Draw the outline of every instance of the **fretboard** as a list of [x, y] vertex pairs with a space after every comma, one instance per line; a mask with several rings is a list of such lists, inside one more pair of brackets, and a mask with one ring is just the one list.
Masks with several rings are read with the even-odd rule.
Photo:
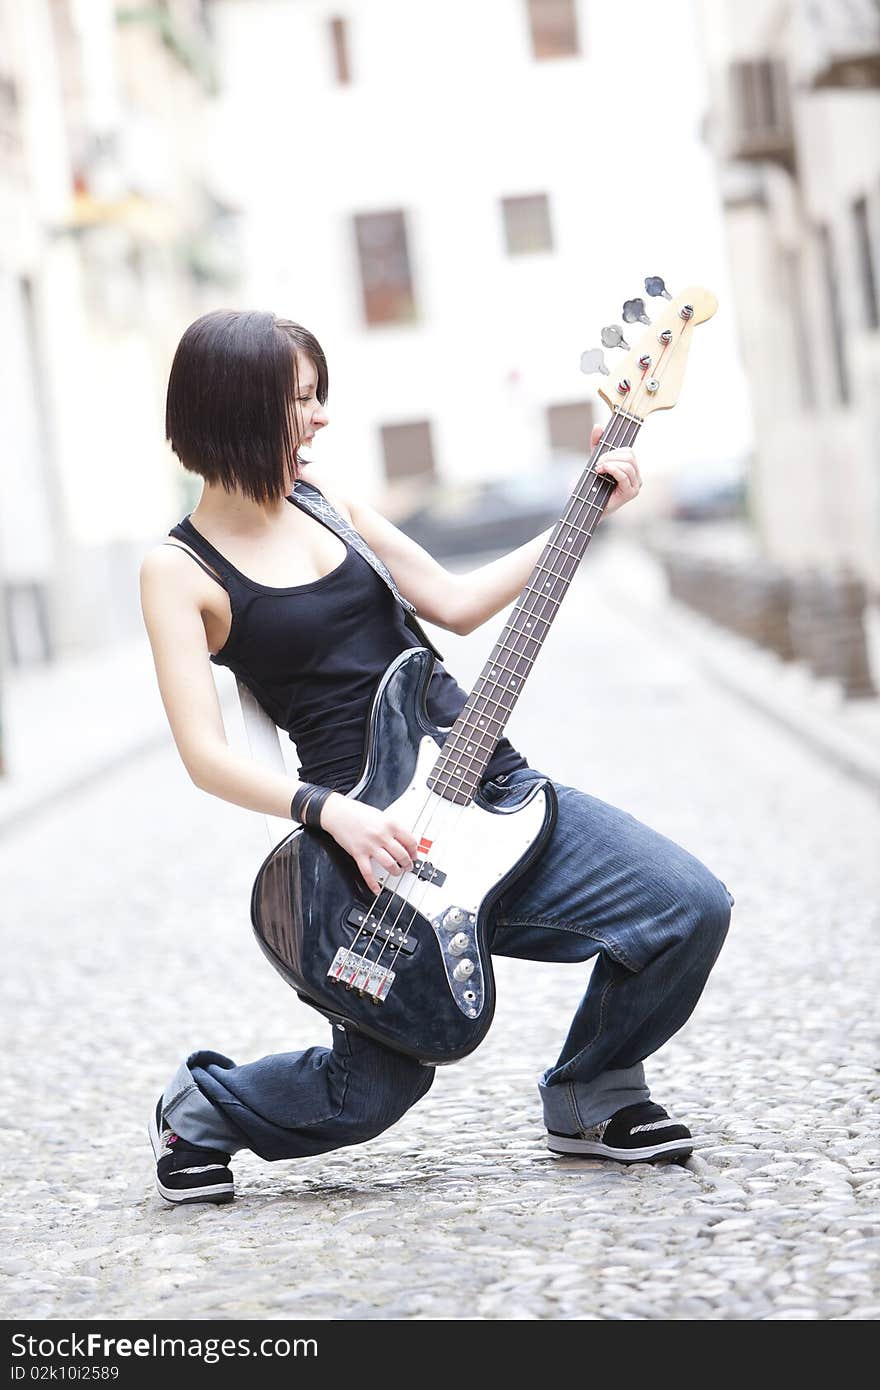
[[617, 408], [590, 458], [546, 544], [463, 709], [451, 729], [426, 784], [445, 799], [464, 806], [472, 800], [551, 625], [616, 485], [609, 475], [596, 473], [596, 465], [608, 450], [631, 446], [643, 421]]

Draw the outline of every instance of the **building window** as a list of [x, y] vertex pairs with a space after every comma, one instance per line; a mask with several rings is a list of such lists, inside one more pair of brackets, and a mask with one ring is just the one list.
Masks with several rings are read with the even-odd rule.
[[513, 255], [552, 250], [553, 242], [548, 200], [545, 193], [527, 196], [504, 198], [502, 204], [507, 250], [508, 254]]
[[826, 224], [818, 228], [819, 247], [826, 292], [831, 332], [831, 348], [835, 377], [837, 399], [842, 404], [848, 404], [850, 397], [848, 371], [845, 353], [844, 328], [835, 250], [830, 230]]
[[729, 70], [730, 108], [730, 156], [739, 159], [770, 159], [790, 167], [794, 158], [794, 148], [788, 75], [785, 63], [770, 59], [752, 59], [733, 62]]
[[579, 54], [579, 46], [575, 0], [527, 0], [533, 53], [536, 59], [544, 59]]
[[337, 17], [330, 20], [330, 30], [334, 59], [335, 72], [337, 83], [341, 85], [348, 85], [351, 81], [350, 64], [349, 60], [347, 23], [345, 19]]
[[368, 324], [406, 323], [415, 321], [416, 312], [404, 215], [402, 210], [358, 215], [354, 219], [362, 286], [365, 317]]
[[593, 405], [589, 402], [580, 401], [547, 406], [546, 416], [551, 449], [581, 454], [585, 456], [589, 454], [590, 435], [594, 418]]
[[781, 262], [784, 296], [790, 310], [790, 325], [793, 337], [795, 366], [798, 383], [799, 406], [806, 410], [814, 409], [816, 402], [816, 389], [810, 330], [805, 311], [802, 286], [800, 256], [796, 251], [782, 251]]
[[875, 274], [867, 203], [866, 198], [862, 197], [853, 202], [852, 207], [861, 290], [866, 326], [870, 329], [874, 330], [880, 327], [880, 306], [878, 302], [877, 283]]
[[436, 470], [429, 421], [417, 421], [407, 423], [381, 426], [381, 434], [386, 477], [388, 481], [417, 477], [432, 478], [436, 476]]

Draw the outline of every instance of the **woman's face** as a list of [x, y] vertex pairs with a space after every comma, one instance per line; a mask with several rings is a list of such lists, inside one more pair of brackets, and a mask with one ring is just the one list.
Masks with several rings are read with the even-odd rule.
[[[298, 386], [295, 408], [297, 449], [310, 445], [318, 431], [328, 425], [328, 416], [325, 409], [319, 402], [315, 393], [318, 380], [318, 373], [311, 359], [304, 353], [298, 350], [296, 355]], [[303, 457], [302, 462], [306, 464], [310, 461]]]

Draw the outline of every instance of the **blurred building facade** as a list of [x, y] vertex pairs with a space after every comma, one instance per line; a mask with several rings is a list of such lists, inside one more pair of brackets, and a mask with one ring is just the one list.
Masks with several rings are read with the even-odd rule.
[[[662, 211], [641, 216], [616, 162], [645, 138], [644, 121], [621, 87], [656, 88], [658, 67], [693, 49], [690, 9], [665, 12], [642, 0], [629, 12], [638, 42], [622, 31], [616, 6], [584, 0], [451, 0], [433, 4], [383, 0], [348, 6], [320, 0], [0, 0], [0, 295], [12, 348], [0, 392], [10, 445], [0, 457], [0, 619], [7, 661], [23, 666], [141, 632], [136, 573], [143, 550], [197, 500], [199, 480], [183, 472], [163, 442], [164, 389], [172, 353], [183, 327], [201, 312], [223, 306], [269, 308], [296, 318], [317, 332], [330, 357], [332, 429], [321, 436], [317, 452], [394, 516], [433, 478], [500, 477], [542, 467], [554, 452], [584, 453], [598, 395], [577, 364], [647, 274], [663, 274], [674, 292], [701, 281], [725, 293], [718, 202], [697, 124], [698, 94], [663, 103], [664, 139], [689, 190], [688, 217], [669, 216], [669, 161], [639, 160], [638, 206]], [[739, 376], [723, 314], [690, 364], [689, 405], [651, 432], [651, 473], [712, 452], [720, 360]], [[721, 441], [740, 455], [743, 428]]]
[[873, 0], [723, 0], [703, 0], [701, 18], [710, 73], [710, 135], [719, 163], [737, 312], [755, 422], [755, 451], [751, 490], [755, 518], [766, 555], [789, 569], [850, 569], [880, 595], [880, 10]]
[[6, 327], [0, 405], [5, 425], [0, 467], [0, 634], [6, 663], [22, 667], [110, 642], [137, 630], [137, 571], [145, 536], [163, 527], [180, 503], [180, 485], [167, 462], [162, 426], [168, 361], [180, 329], [200, 308], [206, 283], [213, 291], [232, 271], [222, 243], [230, 210], [214, 199], [202, 178], [200, 151], [213, 83], [204, 7], [196, 0], [125, 6], [106, 0], [0, 0], [0, 305]]
[[584, 162], [584, 131], [597, 96], [590, 86], [589, 6], [580, 0], [492, 0], [421, 4], [397, 0], [341, 5], [334, 0], [211, 0], [225, 134], [217, 142], [212, 178], [226, 180], [247, 211], [244, 275], [250, 303], [290, 315], [317, 333], [331, 363], [331, 430], [321, 437], [320, 452], [393, 516], [434, 477], [497, 476], [545, 462], [554, 449], [586, 452], [595, 393], [577, 368], [586, 330], [583, 282], [589, 278], [586, 248], [592, 200]]

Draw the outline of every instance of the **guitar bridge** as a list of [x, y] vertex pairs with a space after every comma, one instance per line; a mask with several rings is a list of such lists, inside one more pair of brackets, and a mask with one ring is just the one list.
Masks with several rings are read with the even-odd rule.
[[327, 973], [327, 977], [331, 982], [340, 983], [364, 996], [372, 998], [375, 1004], [382, 1003], [395, 979], [395, 972], [388, 967], [384, 967], [354, 951], [340, 946]]

